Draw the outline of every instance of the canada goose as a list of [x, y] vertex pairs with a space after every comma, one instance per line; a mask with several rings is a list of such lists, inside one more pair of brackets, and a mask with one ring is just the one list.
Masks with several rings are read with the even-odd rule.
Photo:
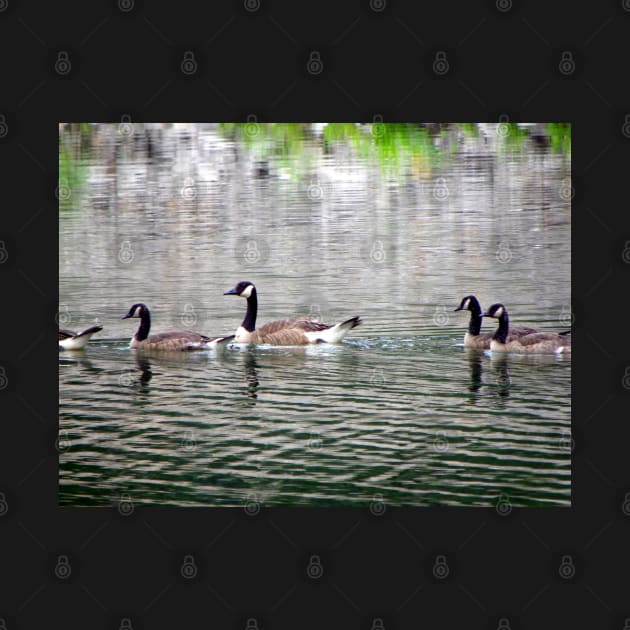
[[83, 349], [93, 334], [102, 330], [102, 326], [92, 326], [80, 332], [76, 332], [59, 328], [58, 332], [59, 350], [78, 350]]
[[[464, 339], [464, 347], [480, 349], [489, 349], [492, 337], [494, 333], [480, 333], [482, 318], [482, 310], [479, 302], [474, 295], [470, 295], [463, 298], [458, 308], [454, 309], [455, 312], [463, 310], [469, 310], [471, 314], [470, 317], [468, 330], [465, 334]], [[509, 332], [509, 339], [538, 332], [536, 329], [524, 326], [512, 326]]]
[[276, 320], [267, 323], [258, 329], [255, 328], [257, 313], [257, 292], [255, 287], [251, 282], [241, 281], [233, 288], [225, 292], [224, 295], [236, 295], [247, 299], [247, 309], [245, 317], [235, 334], [235, 341], [239, 343], [246, 343], [280, 345], [302, 345], [316, 343], [336, 343], [341, 341], [349, 330], [357, 326], [361, 323], [360, 317], [356, 316], [337, 324], [332, 325], [305, 318], [293, 318]]
[[571, 353], [571, 335], [546, 332], [537, 332], [511, 339], [509, 337], [509, 318], [507, 310], [504, 305], [498, 303], [493, 305], [482, 315], [499, 319], [499, 325], [491, 341], [490, 350], [494, 352], [510, 352], [522, 354], [539, 353]]
[[160, 333], [149, 336], [151, 322], [149, 309], [142, 302], [132, 305], [128, 313], [121, 318], [140, 318], [140, 324], [130, 343], [130, 348], [149, 350], [176, 351], [183, 351], [206, 350], [217, 346], [233, 339], [235, 335], [211, 338], [201, 334], [189, 331]]

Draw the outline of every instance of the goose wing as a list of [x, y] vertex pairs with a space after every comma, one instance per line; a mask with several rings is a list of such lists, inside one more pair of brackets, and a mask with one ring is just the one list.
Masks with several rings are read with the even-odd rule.
[[104, 328], [103, 327], [98, 325], [96, 325], [87, 328], [75, 334], [76, 337], [80, 337], [86, 335], [90, 335], [100, 331]]
[[259, 331], [255, 331], [254, 338], [256, 343], [287, 346], [302, 345], [306, 345], [310, 342], [303, 329], [295, 328], [284, 328], [271, 332], [262, 333]]
[[571, 338], [559, 335], [554, 333], [537, 332], [532, 334], [521, 336], [518, 340], [519, 344], [523, 346], [529, 346], [537, 344], [552, 343], [565, 346], [571, 345]]
[[290, 318], [271, 321], [256, 330], [261, 336], [271, 335], [283, 330], [293, 330], [307, 332], [314, 332], [329, 329], [331, 325], [322, 323], [315, 320], [311, 320], [304, 318]]
[[142, 345], [148, 349], [152, 348], [166, 350], [191, 350], [200, 349], [212, 339], [210, 337], [197, 333], [186, 331], [180, 332], [172, 332], [160, 333], [149, 336]]
[[510, 326], [509, 331], [509, 337], [521, 337], [527, 335], [534, 334], [540, 332], [539, 330], [531, 327], [525, 326]]

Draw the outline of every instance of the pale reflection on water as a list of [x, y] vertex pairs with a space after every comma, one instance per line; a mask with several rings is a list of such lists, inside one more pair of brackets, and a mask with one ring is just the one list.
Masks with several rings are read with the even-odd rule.
[[[508, 306], [512, 320], [555, 331], [570, 326], [570, 162], [568, 157], [528, 145], [510, 149], [489, 125], [479, 137], [448, 133], [433, 138], [434, 153], [399, 160], [395, 168], [343, 138], [333, 142], [317, 133], [305, 136], [297, 151], [287, 151], [261, 127], [254, 139], [210, 125], [136, 127], [134, 136], [121, 135], [115, 126], [99, 128], [87, 161], [85, 191], [74, 190], [60, 210], [60, 318], [72, 329], [98, 321], [104, 328], [83, 353], [60, 353], [60, 430], [70, 447], [60, 453], [60, 504], [101, 505], [117, 501], [122, 493], [139, 503], [178, 505], [244, 505], [254, 497], [265, 505], [369, 505], [377, 495], [388, 505], [494, 505], [502, 495], [515, 505], [570, 505], [570, 360], [552, 357], [493, 357], [459, 348], [467, 325], [466, 314], [452, 312], [464, 295], [474, 293], [485, 307], [499, 300]], [[187, 328], [211, 335], [232, 334], [244, 315], [245, 302], [222, 294], [243, 278], [257, 284], [260, 322], [301, 313], [333, 322], [358, 314], [364, 321], [341, 345], [300, 348], [231, 348], [224, 353], [139, 356], [126, 347], [138, 320], [120, 320], [133, 302], [143, 301], [151, 308], [153, 332]]]

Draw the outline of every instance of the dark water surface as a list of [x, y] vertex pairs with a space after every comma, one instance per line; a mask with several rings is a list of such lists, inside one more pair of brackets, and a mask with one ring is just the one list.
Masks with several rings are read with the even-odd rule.
[[[452, 312], [464, 295], [474, 292], [485, 307], [499, 300], [508, 306], [512, 321], [560, 331], [570, 326], [570, 158], [526, 143], [511, 149], [494, 125], [481, 126], [479, 137], [451, 132], [430, 138], [432, 150], [419, 155], [400, 152], [396, 164], [344, 137], [329, 143], [318, 128], [290, 150], [265, 130], [233, 136], [215, 125], [135, 126], [132, 135], [114, 125], [99, 127], [83, 164], [84, 190], [71, 184], [60, 205], [60, 323], [75, 330], [98, 321], [104, 327], [83, 352], [59, 353], [60, 505], [109, 505], [124, 496], [136, 503], [189, 506], [300, 505], [493, 505], [570, 506], [571, 359], [541, 356], [499, 358], [461, 348], [468, 316]], [[232, 347], [223, 352], [142, 355], [127, 347], [138, 320], [120, 320], [133, 302], [143, 301], [151, 308], [153, 333], [187, 328], [210, 335], [232, 334], [244, 315], [245, 301], [222, 293], [244, 278], [257, 284], [259, 295], [259, 322], [301, 314], [333, 322], [358, 314], [365, 322], [338, 345], [301, 348]]]

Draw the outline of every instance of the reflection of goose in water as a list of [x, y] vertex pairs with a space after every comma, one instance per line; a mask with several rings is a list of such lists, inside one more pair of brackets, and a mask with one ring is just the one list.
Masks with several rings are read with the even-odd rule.
[[516, 338], [509, 338], [510, 329], [508, 312], [503, 304], [498, 303], [492, 305], [484, 315], [499, 319], [499, 325], [491, 340], [490, 351], [495, 352], [526, 354], [566, 354], [571, 353], [571, 335], [546, 332], [538, 332], [521, 336]]
[[148, 384], [151, 379], [153, 375], [150, 362], [148, 358], [142, 355], [137, 354], [136, 357], [136, 363], [138, 368], [141, 372], [141, 376], [139, 377], [138, 382], [144, 384]]
[[466, 355], [467, 355], [470, 367], [470, 378], [469, 391], [477, 393], [483, 384], [482, 377], [483, 370], [482, 367], [482, 359], [484, 356], [482, 352], [474, 348], [466, 348]]
[[77, 366], [88, 373], [97, 375], [108, 372], [107, 368], [98, 367], [94, 363], [85, 353], [65, 353], [59, 356], [59, 366], [64, 366], [63, 369], [68, 369], [72, 366]]
[[135, 349], [169, 351], [186, 351], [205, 350], [218, 347], [232, 340], [235, 336], [216, 337], [212, 338], [201, 334], [189, 331], [160, 333], [149, 336], [151, 321], [149, 309], [142, 303], [133, 304], [128, 312], [122, 319], [137, 318], [141, 320], [140, 324], [130, 343], [130, 347]]
[[507, 398], [510, 393], [511, 379], [509, 369], [509, 357], [504, 353], [492, 357], [491, 363], [495, 376], [495, 383], [497, 387], [497, 391], [500, 397]]
[[258, 397], [257, 392], [259, 384], [257, 368], [259, 367], [256, 359], [256, 355], [254, 349], [248, 349], [245, 354], [244, 360], [245, 374], [245, 378], [247, 385], [247, 397], [254, 399]]
[[301, 345], [323, 343], [339, 343], [350, 330], [361, 323], [360, 317], [356, 316], [337, 324], [325, 324], [307, 317], [282, 319], [269, 322], [256, 330], [257, 304], [257, 289], [251, 282], [241, 281], [233, 288], [223, 294], [241, 296], [247, 300], [247, 308], [245, 318], [236, 331], [235, 339], [236, 343], [245, 343], [279, 345]]

